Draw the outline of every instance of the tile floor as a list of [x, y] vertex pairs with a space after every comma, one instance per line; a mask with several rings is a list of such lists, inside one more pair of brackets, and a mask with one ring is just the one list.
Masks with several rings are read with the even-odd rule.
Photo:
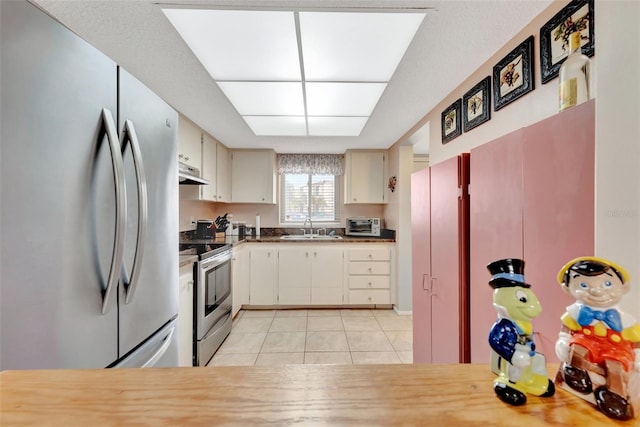
[[291, 364], [356, 364], [389, 363], [412, 363], [412, 317], [401, 315], [390, 309], [293, 309], [289, 310], [241, 310], [234, 321], [232, 331], [207, 366], [227, 366], [236, 365], [257, 366]]

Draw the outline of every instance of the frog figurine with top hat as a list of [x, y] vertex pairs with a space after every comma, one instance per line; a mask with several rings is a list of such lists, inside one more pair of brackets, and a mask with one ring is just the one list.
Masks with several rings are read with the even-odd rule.
[[494, 289], [493, 304], [499, 317], [491, 329], [489, 335], [489, 344], [492, 350], [491, 357], [491, 367], [493, 372], [499, 376], [493, 382], [495, 394], [504, 402], [516, 406], [526, 404], [526, 394], [544, 397], [552, 396], [555, 392], [555, 385], [547, 376], [544, 356], [536, 351], [531, 320], [540, 315], [542, 309], [538, 299], [525, 281], [524, 274], [524, 261], [520, 259], [503, 259], [490, 263], [487, 267], [492, 276], [489, 285]]
[[629, 420], [640, 414], [640, 325], [633, 316], [620, 310], [618, 304], [630, 288], [629, 275], [623, 267], [605, 259], [594, 257], [579, 257], [568, 262], [560, 271], [557, 278], [563, 290], [576, 299], [575, 303], [567, 307], [565, 314], [561, 317], [562, 325], [555, 348], [556, 354], [561, 361], [555, 380], [557, 386], [576, 395], [598, 407], [601, 412], [614, 419]]

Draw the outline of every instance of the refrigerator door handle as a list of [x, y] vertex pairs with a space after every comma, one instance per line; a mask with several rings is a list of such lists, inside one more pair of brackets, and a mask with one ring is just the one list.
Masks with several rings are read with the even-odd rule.
[[128, 143], [131, 147], [136, 175], [136, 180], [138, 188], [138, 229], [136, 243], [136, 248], [130, 276], [127, 280], [126, 274], [123, 275], [124, 288], [125, 292], [125, 304], [130, 303], [133, 299], [134, 293], [137, 286], [140, 270], [140, 266], [143, 257], [148, 219], [148, 209], [147, 186], [146, 177], [142, 160], [139, 141], [132, 120], [126, 120], [124, 124], [123, 140], [122, 145], [122, 155], [126, 149]]
[[172, 342], [173, 338], [176, 328], [174, 327], [170, 329], [170, 330], [167, 336], [164, 338], [163, 343], [159, 348], [142, 366], [142, 368], [153, 367], [164, 354], [167, 350]]
[[125, 229], [126, 215], [126, 194], [124, 170], [124, 164], [121, 154], [120, 145], [114, 120], [111, 112], [108, 108], [103, 108], [101, 114], [104, 132], [106, 134], [109, 145], [111, 155], [114, 178], [114, 184], [116, 204], [115, 237], [111, 263], [106, 287], [103, 293], [102, 310], [102, 314], [106, 314], [108, 310], [110, 295], [118, 280], [118, 274], [121, 268], [123, 261]]
[[431, 277], [430, 282], [430, 292], [432, 296], [437, 295], [435, 292], [435, 288], [436, 280], [438, 280], [434, 277]]

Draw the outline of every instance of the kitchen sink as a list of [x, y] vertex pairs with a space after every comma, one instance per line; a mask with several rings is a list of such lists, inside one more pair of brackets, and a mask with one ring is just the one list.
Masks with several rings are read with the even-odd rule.
[[344, 237], [337, 235], [330, 235], [308, 234], [303, 235], [284, 235], [279, 238], [282, 240], [309, 241], [310, 240], [340, 240]]

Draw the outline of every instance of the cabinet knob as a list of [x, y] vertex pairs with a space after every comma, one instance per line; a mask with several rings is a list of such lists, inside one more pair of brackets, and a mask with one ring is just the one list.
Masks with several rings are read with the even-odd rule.
[[372, 283], [370, 282], [368, 282], [369, 287], [373, 286], [372, 285]]
[[368, 254], [368, 256], [370, 259], [373, 258], [372, 254]]
[[372, 268], [368, 268], [368, 271], [371, 272], [372, 272]]
[[190, 159], [187, 155], [185, 158], [186, 162], [187, 161]]
[[184, 157], [183, 154], [179, 154], [178, 157], [181, 159]]
[[370, 297], [367, 298], [369, 299], [367, 300], [372, 301], [372, 298]]

